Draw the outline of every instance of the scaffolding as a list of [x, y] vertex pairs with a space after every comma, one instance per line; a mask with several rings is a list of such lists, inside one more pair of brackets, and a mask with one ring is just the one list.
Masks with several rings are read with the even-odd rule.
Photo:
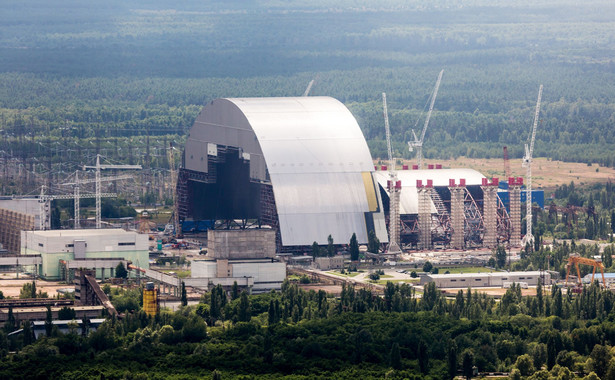
[[521, 204], [520, 200], [521, 192], [521, 187], [523, 184], [523, 179], [520, 177], [509, 177], [509, 198], [510, 202], [509, 207], [510, 211], [511, 229], [510, 238], [509, 242], [511, 246], [519, 246], [521, 242]]
[[428, 180], [427, 186], [423, 186], [422, 181], [417, 179], [418, 205], [418, 222], [419, 234], [418, 249], [427, 249], [431, 248], [431, 195], [432, 189], [430, 180]]
[[493, 178], [491, 182], [486, 178], [484, 178], [481, 188], [483, 192], [483, 211], [484, 229], [483, 246], [489, 248], [493, 248], [497, 246], [497, 225], [498, 197], [497, 193], [498, 187], [498, 178]]
[[454, 179], [450, 179], [448, 188], [451, 194], [451, 222], [452, 232], [450, 246], [455, 249], [460, 249], [464, 248], [464, 226], [465, 218], [464, 201], [466, 189], [465, 187], [461, 185], [457, 186]]

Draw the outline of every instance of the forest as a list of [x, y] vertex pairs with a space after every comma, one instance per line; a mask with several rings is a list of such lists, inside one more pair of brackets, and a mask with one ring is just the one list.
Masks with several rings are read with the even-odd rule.
[[164, 144], [172, 140], [180, 148], [201, 106], [218, 97], [301, 96], [310, 80], [316, 79], [310, 96], [335, 96], [351, 110], [363, 131], [374, 159], [386, 156], [381, 92], [387, 92], [395, 157], [411, 158], [407, 145], [413, 130], [421, 130], [427, 103], [439, 70], [445, 71], [423, 150], [427, 159], [461, 157], [500, 157], [502, 146], [508, 146], [511, 158], [520, 158], [529, 135], [539, 84], [545, 85], [535, 155], [560, 160], [615, 165], [615, 107], [612, 102], [615, 68], [612, 57], [615, 4], [599, 0], [581, 4], [575, 1], [403, 1], [399, 0], [293, 1], [182, 2], [129, 0], [106, 2], [104, 8], [72, 0], [53, 5], [39, 0], [2, 2], [0, 10], [4, 16], [0, 22], [0, 156], [6, 162], [13, 160], [41, 176], [50, 171], [60, 176], [75, 170], [99, 153], [116, 162], [136, 162], [147, 168], [167, 169]]
[[382, 298], [367, 290], [344, 286], [338, 299], [322, 291], [305, 291], [287, 280], [280, 291], [251, 296], [234, 286], [229, 295], [219, 286], [202, 296], [198, 305], [184, 306], [174, 312], [164, 310], [152, 318], [140, 310], [142, 300], [139, 290], [106, 289], [119, 312], [126, 313], [122, 319], [110, 318], [95, 331], [90, 331], [87, 323], [64, 334], [48, 323], [45, 335], [35, 341], [28, 322], [22, 324], [23, 332], [8, 335], [18, 327], [11, 318], [0, 334], [0, 377], [38, 379], [101, 379], [281, 378], [292, 379], [332, 378], [451, 379], [456, 375], [471, 376], [475, 368], [480, 372], [504, 372], [512, 379], [611, 379], [615, 374], [615, 294], [601, 289], [597, 282], [585, 287], [580, 294], [566, 293], [556, 286], [551, 293], [538, 286], [535, 295], [524, 296], [519, 286], [510, 287], [499, 301], [470, 289], [460, 290], [455, 297], [445, 298], [433, 283], [424, 286], [420, 299], [413, 287], [387, 282]]

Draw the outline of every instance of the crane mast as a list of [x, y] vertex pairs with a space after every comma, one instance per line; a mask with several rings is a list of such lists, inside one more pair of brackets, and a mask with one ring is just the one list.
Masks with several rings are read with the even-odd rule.
[[96, 160], [96, 166], [83, 166], [84, 170], [87, 169], [95, 169], [96, 198], [96, 228], [99, 229], [101, 228], [101, 176], [101, 170], [108, 169], [126, 170], [135, 169], [142, 169], [141, 165], [112, 165], [100, 164], [100, 154], [98, 154]]
[[409, 151], [413, 152], [413, 148], [417, 147], [417, 152], [416, 156], [419, 169], [423, 169], [423, 159], [422, 148], [426, 132], [435, 103], [436, 98], [442, 78], [444, 70], [441, 70], [438, 76], [431, 99], [430, 106], [426, 118], [423, 129], [419, 140], [415, 133], [413, 129], [412, 132], [414, 140], [409, 142], [408, 143], [409, 147]]
[[173, 205], [173, 232], [176, 237], [181, 235], [178, 209], [176, 185], [177, 187], [177, 172], [175, 166], [175, 159], [173, 151], [175, 149], [172, 143], [170, 143], [168, 151], [168, 159], [171, 177], [171, 186]]
[[395, 167], [395, 162], [393, 158], [391, 143], [390, 129], [388, 117], [388, 111], [386, 97], [386, 93], [382, 92], [383, 106], [383, 112], [384, 116], [387, 145], [389, 163], [390, 163], [388, 186], [389, 194], [389, 244], [387, 250], [388, 253], [401, 253], [400, 245], [400, 201], [401, 183], [398, 179]]
[[536, 105], [533, 126], [529, 146], [525, 143], [525, 154], [523, 158], [522, 166], [527, 168], [526, 169], [526, 234], [523, 239], [522, 244], [524, 245], [533, 243], [534, 239], [532, 232], [532, 221], [533, 217], [532, 212], [532, 172], [531, 170], [533, 158], [533, 152], [538, 121], [540, 110], [543, 85], [541, 84], [539, 88], [538, 97]]

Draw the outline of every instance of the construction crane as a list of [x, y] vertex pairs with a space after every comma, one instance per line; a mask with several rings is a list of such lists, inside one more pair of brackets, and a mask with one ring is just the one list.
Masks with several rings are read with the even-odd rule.
[[[80, 198], [85, 198], [80, 196], [80, 184], [95, 183], [97, 179], [86, 179], [80, 180], [78, 175], [79, 171], [75, 171], [75, 181], [73, 182], [62, 183], [61, 185], [68, 186], [74, 186], [74, 229], [80, 229]], [[131, 179], [133, 177], [129, 175], [123, 175], [121, 176], [116, 176], [104, 177], [100, 178], [100, 182], [107, 181], [111, 181], [127, 179]], [[99, 214], [98, 208], [96, 213]]]
[[386, 97], [386, 93], [382, 92], [383, 105], [383, 109], [389, 163], [389, 177], [388, 186], [390, 203], [389, 201], [389, 244], [387, 250], [388, 253], [395, 254], [401, 253], [400, 245], [400, 203], [401, 181], [398, 180], [397, 174], [395, 168], [395, 162], [392, 153], [391, 140]]
[[533, 157], [533, 152], [536, 132], [540, 110], [543, 86], [541, 83], [539, 90], [535, 111], [534, 119], [529, 146], [525, 143], [525, 154], [521, 165], [527, 169], [526, 178], [526, 234], [522, 241], [522, 245], [532, 244], [534, 240], [534, 237], [532, 233], [532, 221], [533, 217], [532, 212], [532, 174], [531, 170]]
[[[49, 230], [51, 227], [51, 220], [50, 205], [52, 200], [75, 199], [75, 205], [79, 204], [78, 200], [84, 198], [95, 198], [97, 194], [80, 194], [78, 191], [74, 194], [69, 194], [53, 195], [45, 194], [45, 184], [41, 188], [41, 192], [39, 198], [40, 211], [39, 230]], [[113, 193], [101, 193], [99, 197], [117, 197], [117, 194]], [[75, 225], [78, 225], [79, 212], [77, 207], [75, 210]]]
[[302, 96], [305, 97], [307, 97], [309, 94], [314, 84], [318, 78], [318, 73], [315, 78], [310, 81], [307, 87]]
[[419, 169], [423, 169], [423, 162], [422, 148], [426, 132], [434, 106], [438, 91], [440, 85], [444, 70], [441, 70], [438, 76], [434, 90], [431, 96], [431, 101], [422, 132], [419, 140], [415, 134], [414, 129], [412, 129], [413, 141], [408, 142], [410, 152], [417, 148], [416, 156]]
[[129, 170], [134, 169], [138, 170], [142, 169], [141, 165], [114, 165], [100, 164], [100, 154], [98, 154], [96, 160], [96, 166], [83, 166], [83, 169], [95, 169], [96, 199], [96, 228], [99, 229], [101, 228], [101, 170], [109, 169], [122, 170]]
[[181, 235], [181, 227], [179, 221], [179, 217], [177, 199], [177, 193], [176, 189], [177, 185], [177, 171], [175, 167], [175, 163], [174, 150], [176, 150], [171, 142], [169, 145], [168, 154], [168, 160], [171, 177], [171, 186], [173, 206], [172, 216], [173, 226], [173, 233], [176, 237]]
[[603, 282], [603, 285], [606, 289], [606, 283], [604, 275], [604, 265], [599, 261], [593, 259], [587, 258], [582, 257], [577, 254], [570, 254], [567, 266], [567, 271], [565, 285], [567, 287], [571, 265], [575, 265], [577, 273], [577, 287], [580, 287], [582, 285], [580, 272], [579, 268], [579, 264], [584, 264], [593, 266], [593, 270], [592, 274], [591, 283], [593, 283], [595, 274], [597, 268], [600, 270]]

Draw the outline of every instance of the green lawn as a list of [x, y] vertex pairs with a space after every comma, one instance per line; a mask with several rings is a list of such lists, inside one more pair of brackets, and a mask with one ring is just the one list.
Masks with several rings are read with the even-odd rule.
[[343, 274], [338, 271], [327, 271], [326, 273], [338, 276], [347, 277], [354, 277], [361, 273], [365, 272], [364, 271], [352, 272], [346, 272]]

